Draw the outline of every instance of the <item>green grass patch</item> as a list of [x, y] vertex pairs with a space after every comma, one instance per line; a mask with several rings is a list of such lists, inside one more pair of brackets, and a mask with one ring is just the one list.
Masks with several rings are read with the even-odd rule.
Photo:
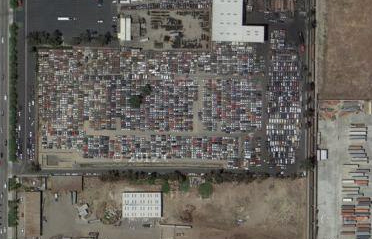
[[156, 178], [152, 177], [150, 177], [147, 179], [147, 183], [150, 185], [155, 185]]
[[198, 190], [200, 195], [204, 200], [204, 198], [208, 198], [212, 195], [213, 191], [213, 187], [211, 183], [210, 182], [207, 182], [200, 184]]

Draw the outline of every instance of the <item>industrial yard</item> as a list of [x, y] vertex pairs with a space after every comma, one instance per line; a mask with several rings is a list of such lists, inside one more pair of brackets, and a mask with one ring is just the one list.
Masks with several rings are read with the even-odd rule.
[[[201, 199], [197, 191], [193, 186], [186, 193], [178, 190], [177, 184], [170, 183], [170, 193], [163, 193], [163, 219], [121, 219], [121, 223], [109, 224], [95, 221], [90, 219], [102, 217], [104, 210], [121, 211], [122, 191], [157, 191], [161, 189], [161, 185], [141, 185], [129, 183], [127, 181], [111, 182], [106, 183], [95, 177], [84, 177], [84, 190], [79, 192], [76, 206], [71, 204], [70, 194], [68, 191], [59, 193], [57, 202], [52, 193], [45, 192], [44, 216], [46, 221], [44, 229], [45, 239], [56, 235], [73, 236], [86, 236], [90, 231], [99, 232], [99, 238], [116, 238], [120, 235], [124, 235], [128, 238], [157, 238], [188, 238], [192, 239], [227, 238], [249, 238], [253, 236], [264, 239], [268, 239], [275, 235], [281, 238], [305, 238], [305, 202], [305, 179], [284, 179], [280, 180], [268, 179], [261, 181], [255, 181], [249, 184], [237, 184], [225, 183], [218, 185], [213, 185], [213, 193], [210, 199]], [[89, 207], [88, 217], [91, 223], [78, 218], [78, 212], [77, 207], [86, 203]], [[173, 228], [160, 225], [191, 225], [193, 228]], [[142, 226], [146, 223], [152, 226]], [[134, 235], [132, 230], [137, 231]]]
[[371, 165], [370, 161], [371, 153], [371, 136], [370, 132], [372, 124], [371, 109], [371, 87], [369, 82], [370, 76], [370, 56], [368, 52], [371, 35], [368, 29], [372, 18], [368, 17], [370, 4], [362, 1], [356, 4], [347, 1], [329, 0], [325, 1], [317, 1], [317, 40], [316, 44], [317, 64], [316, 76], [318, 81], [319, 100], [318, 149], [328, 151], [328, 160], [318, 160], [318, 188], [317, 201], [318, 239], [339, 238], [343, 239], [349, 238], [366, 239], [371, 238], [371, 226], [370, 209], [372, 193], [370, 188]]
[[371, 141], [370, 130], [372, 123], [372, 118], [369, 110], [370, 106], [370, 101], [322, 101], [320, 105], [322, 106], [320, 113], [321, 118], [319, 122], [319, 148], [328, 150], [328, 159], [318, 161], [318, 213], [319, 239], [334, 238], [370, 238], [370, 229], [371, 225], [370, 216], [370, 204], [372, 193], [369, 186], [371, 167], [370, 159], [371, 153]]
[[125, 20], [129, 20], [131, 22], [129, 32], [124, 38], [119, 35], [120, 40], [125, 40], [124, 45], [134, 47], [140, 47], [144, 49], [153, 49], [157, 50], [170, 49], [191, 49], [195, 50], [206, 49], [210, 48], [210, 22], [209, 8], [204, 9], [184, 10], [145, 10], [126, 10], [122, 13]]

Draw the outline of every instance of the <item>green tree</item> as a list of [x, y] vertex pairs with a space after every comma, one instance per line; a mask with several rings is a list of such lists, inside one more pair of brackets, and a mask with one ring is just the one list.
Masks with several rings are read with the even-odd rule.
[[10, 27], [9, 50], [9, 67], [10, 65], [9, 73], [10, 71], [9, 80], [9, 138], [8, 144], [9, 160], [12, 161], [17, 161], [16, 152], [17, 148], [16, 141], [16, 133], [17, 113], [16, 108], [17, 110], [17, 88], [18, 76], [17, 72], [18, 60], [17, 54], [18, 54], [17, 48], [18, 30], [18, 25], [14, 22]]
[[8, 201], [8, 210], [9, 208], [8, 215], [8, 226], [10, 227], [14, 227], [18, 225], [18, 201], [14, 200], [12, 201]]
[[133, 95], [135, 96], [131, 96], [130, 100], [129, 98], [129, 103], [132, 108], [140, 108], [140, 107], [142, 103], [142, 96], [140, 95]]
[[63, 42], [62, 37], [62, 35], [63, 37], [62, 32], [60, 32], [57, 28], [52, 34], [49, 40], [49, 44], [53, 46], [58, 46], [62, 44]]
[[152, 86], [151, 88], [150, 84], [147, 84], [141, 88], [141, 92], [143, 96], [147, 96], [151, 94], [152, 90]]
[[18, 1], [16, 0], [10, 0], [10, 6], [13, 10], [14, 9], [18, 8]]
[[15, 177], [11, 178], [8, 181], [8, 186], [9, 190], [15, 190], [21, 187], [22, 186], [21, 183], [17, 182], [17, 178]]
[[310, 157], [310, 158], [305, 159], [300, 162], [300, 168], [304, 170], [310, 170], [314, 168], [315, 164], [314, 160]]

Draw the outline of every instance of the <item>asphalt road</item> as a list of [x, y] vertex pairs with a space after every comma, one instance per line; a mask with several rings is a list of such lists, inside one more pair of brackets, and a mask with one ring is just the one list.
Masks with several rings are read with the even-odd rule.
[[8, 139], [8, 23], [9, 21], [8, 0], [1, 0], [0, 3], [0, 71], [0, 138], [0, 154], [1, 158], [0, 173], [0, 218], [0, 238], [7, 238], [6, 228], [7, 226], [7, 191], [4, 187], [7, 181], [8, 167], [7, 161], [8, 155], [7, 147], [4, 145], [4, 141]]

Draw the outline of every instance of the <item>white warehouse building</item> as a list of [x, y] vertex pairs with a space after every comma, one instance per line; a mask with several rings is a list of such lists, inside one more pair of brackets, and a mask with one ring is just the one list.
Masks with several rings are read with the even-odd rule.
[[266, 25], [244, 25], [243, 22], [244, 7], [243, 0], [213, 0], [212, 11], [212, 41], [223, 42], [240, 42], [265, 43], [265, 37]]
[[120, 41], [131, 41], [131, 18], [129, 17], [120, 17], [120, 30], [118, 34], [118, 37]]
[[131, 192], [127, 191], [122, 194], [122, 203], [123, 201], [122, 210], [122, 218], [158, 218], [162, 217], [162, 192]]

